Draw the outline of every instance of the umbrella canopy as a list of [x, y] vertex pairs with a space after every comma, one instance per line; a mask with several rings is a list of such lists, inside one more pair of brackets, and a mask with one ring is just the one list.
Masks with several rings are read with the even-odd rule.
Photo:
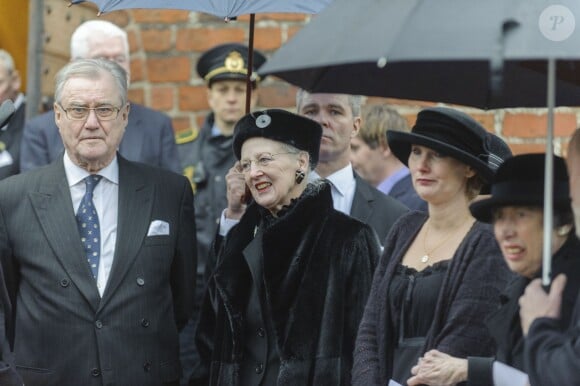
[[82, 2], [89, 1], [97, 5], [101, 13], [109, 12], [113, 11], [133, 8], [150, 9], [178, 9], [191, 11], [208, 13], [226, 19], [230, 19], [244, 14], [267, 13], [273, 12], [280, 13], [301, 13], [314, 14], [319, 12], [333, 0], [218, 0], [71, 0], [71, 4], [77, 4]]
[[[254, 14], [271, 12], [286, 13], [303, 13], [314, 14], [319, 12], [333, 0], [208, 0], [71, 0], [71, 4], [77, 4], [90, 1], [98, 6], [100, 13], [129, 9], [175, 9], [208, 13], [219, 17], [223, 17], [225, 21], [231, 20], [242, 14], [250, 14], [249, 43], [249, 59], [248, 68], [253, 68]], [[248, 73], [247, 79], [246, 108], [246, 114], [250, 109], [252, 74]]]
[[[260, 70], [261, 74], [272, 74], [307, 90], [424, 100], [461, 104], [485, 109], [507, 107], [533, 107], [546, 106], [547, 58], [565, 59], [558, 62], [556, 105], [576, 105], [580, 99], [580, 28], [561, 41], [550, 40], [558, 37], [559, 28], [566, 28], [569, 18], [562, 22], [559, 15], [545, 15], [546, 23], [542, 24], [541, 13], [548, 8], [552, 0], [490, 0], [483, 2], [475, 0], [357, 0], [337, 0], [273, 55]], [[558, 2], [574, 15], [580, 16], [580, 1], [565, 0]]]
[[561, 0], [554, 6], [551, 0], [357, 0], [336, 0], [315, 20], [302, 30], [273, 56], [259, 71], [262, 75], [273, 74], [311, 92], [334, 92], [454, 103], [487, 109], [506, 107], [548, 107], [548, 119], [544, 194], [544, 218], [543, 283], [549, 284], [551, 265], [552, 194], [553, 168], [553, 106], [558, 105], [580, 105], [580, 29], [576, 29], [576, 18], [580, 18], [580, 2], [576, 0]]

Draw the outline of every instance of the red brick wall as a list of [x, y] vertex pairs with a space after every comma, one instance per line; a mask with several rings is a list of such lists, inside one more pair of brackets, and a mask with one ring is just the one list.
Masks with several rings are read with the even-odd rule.
[[[227, 23], [220, 19], [209, 15], [182, 11], [171, 11], [134, 10], [113, 12], [100, 17], [113, 21], [129, 32], [131, 51], [132, 85], [130, 92], [131, 99], [168, 113], [173, 119], [176, 130], [199, 126], [208, 112], [204, 84], [195, 71], [196, 62], [202, 52], [217, 44], [228, 42], [247, 43], [249, 17], [244, 16], [235, 21]], [[490, 131], [500, 135], [509, 143], [515, 153], [532, 152], [542, 152], [545, 146], [546, 114], [545, 109], [515, 109], [488, 111], [466, 108], [466, 112], [470, 113]], [[256, 14], [255, 47], [270, 55], [300, 29], [312, 16], [298, 14]], [[295, 88], [282, 81], [270, 77], [265, 80], [259, 89], [259, 107], [294, 108]], [[555, 152], [562, 155], [568, 137], [579, 124], [580, 109], [558, 108], [555, 123]], [[367, 103], [381, 103], [386, 101], [405, 115], [412, 125], [419, 109], [435, 104], [431, 103], [389, 99], [369, 98]]]

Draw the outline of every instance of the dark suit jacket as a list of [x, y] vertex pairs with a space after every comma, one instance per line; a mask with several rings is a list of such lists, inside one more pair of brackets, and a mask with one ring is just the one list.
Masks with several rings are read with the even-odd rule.
[[[168, 116], [139, 104], [131, 103], [131, 108], [127, 125], [123, 139], [118, 150], [126, 159], [164, 168], [178, 173], [182, 172], [175, 142], [173, 127]], [[52, 110], [27, 121], [24, 128], [20, 153], [20, 163], [22, 171], [30, 170], [50, 163], [56, 159], [62, 154], [64, 147], [55, 122], [54, 112]]]
[[393, 198], [384, 194], [372, 186], [355, 173], [356, 187], [350, 214], [353, 217], [371, 226], [377, 234], [382, 245], [394, 222], [403, 214], [409, 211], [405, 206]]
[[422, 200], [416, 192], [412, 184], [412, 178], [410, 174], [409, 174], [394, 184], [388, 195], [396, 199], [412, 210], [417, 210], [425, 212], [429, 211], [428, 210], [428, 205], [426, 201]]
[[9, 319], [11, 318], [12, 312], [11, 303], [9, 298], [7, 289], [5, 283], [2, 267], [0, 264], [0, 385], [5, 386], [22, 386], [24, 383], [16, 371], [13, 361], [12, 351], [7, 338], [6, 327], [6, 322], [10, 323]]
[[22, 103], [8, 122], [8, 127], [6, 131], [0, 132], [0, 141], [3, 143], [13, 160], [12, 164], [3, 166], [0, 167], [0, 180], [20, 172], [20, 151], [23, 129], [25, 121], [25, 103]]
[[[196, 256], [194, 211], [191, 186], [185, 177], [161, 169], [127, 161], [119, 156], [119, 196], [117, 233], [113, 264], [104, 294], [100, 297], [82, 248], [62, 159], [41, 168], [0, 181], [0, 252], [8, 289], [14, 308], [14, 317], [9, 329], [13, 338], [16, 365], [27, 386], [42, 385], [66, 386], [123, 385], [158, 386], [164, 383], [178, 380], [180, 375], [178, 331], [187, 321], [193, 306]], [[152, 220], [166, 221], [169, 225], [169, 235], [147, 235]]]

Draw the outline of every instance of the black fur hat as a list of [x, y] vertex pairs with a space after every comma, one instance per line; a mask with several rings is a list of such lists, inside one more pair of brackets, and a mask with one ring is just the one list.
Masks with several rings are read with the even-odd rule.
[[317, 122], [305, 117], [280, 109], [269, 109], [271, 110], [258, 111], [248, 114], [241, 118], [236, 124], [234, 130], [233, 149], [235, 155], [239, 161], [241, 157], [241, 149], [244, 142], [248, 139], [254, 137], [261, 137], [285, 143], [295, 147], [300, 150], [307, 151], [310, 156], [310, 163], [314, 166], [317, 164], [322, 133], [322, 127]]

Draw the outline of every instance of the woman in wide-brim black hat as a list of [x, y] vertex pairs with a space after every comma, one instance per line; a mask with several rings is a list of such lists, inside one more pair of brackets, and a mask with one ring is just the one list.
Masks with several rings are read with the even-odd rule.
[[233, 148], [252, 199], [239, 222], [226, 236], [217, 254], [208, 260], [217, 262], [210, 280], [198, 330], [198, 339], [201, 356], [208, 368], [208, 385], [346, 386], [350, 384], [354, 341], [371, 284], [373, 271], [380, 252], [379, 242], [372, 228], [334, 209], [329, 185], [326, 181], [308, 182], [308, 175], [317, 163], [322, 131], [321, 126], [314, 121], [282, 110], [273, 109], [245, 115], [235, 126]]
[[[485, 320], [497, 346], [495, 357], [483, 357], [457, 358], [435, 350], [427, 352], [414, 370], [415, 376], [409, 384], [426, 384], [430, 385], [453, 384], [466, 381], [470, 384], [493, 385], [493, 371], [494, 361], [499, 361], [527, 373], [524, 361], [524, 339], [520, 322], [518, 301], [531, 279], [540, 277], [542, 264], [543, 238], [544, 154], [528, 154], [514, 157], [506, 161], [499, 169], [491, 187], [491, 196], [472, 204], [470, 208], [472, 213], [478, 220], [493, 224], [495, 236], [508, 266], [518, 276], [507, 286], [502, 295], [502, 306]], [[564, 160], [555, 156], [554, 166], [553, 208], [554, 212], [551, 249], [553, 277], [565, 272], [571, 278], [580, 276], [580, 259], [577, 255], [580, 248], [580, 242], [575, 236], [572, 211], [570, 206], [568, 177]], [[570, 280], [565, 287], [561, 311], [562, 329], [568, 326], [580, 285], [577, 280]]]
[[370, 296], [358, 333], [354, 360], [353, 385], [386, 385], [391, 378], [404, 385], [411, 376], [411, 369], [426, 351], [435, 349], [460, 357], [472, 355], [491, 355], [494, 351], [494, 344], [483, 322], [484, 316], [499, 306], [499, 294], [512, 276], [503, 260], [490, 226], [475, 220], [469, 211], [469, 204], [490, 181], [497, 167], [510, 152], [506, 144], [496, 136], [488, 133], [482, 126], [466, 114], [450, 108], [428, 108], [420, 112], [410, 133], [392, 131], [388, 133], [389, 147], [398, 158], [409, 167], [414, 187], [419, 196], [428, 203], [428, 213], [412, 212], [400, 219], [388, 236], [382, 257], [374, 277]]

